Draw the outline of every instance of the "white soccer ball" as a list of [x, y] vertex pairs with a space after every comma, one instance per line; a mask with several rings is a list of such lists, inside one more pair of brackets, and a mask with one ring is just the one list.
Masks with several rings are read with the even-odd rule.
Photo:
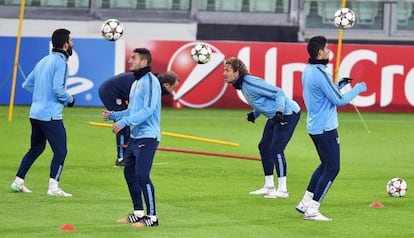
[[348, 29], [354, 26], [356, 19], [354, 12], [349, 8], [340, 8], [335, 12], [333, 21], [335, 26], [342, 29]]
[[115, 41], [119, 39], [120, 39], [123, 34], [124, 30], [122, 25], [120, 21], [117, 19], [108, 19], [106, 20], [105, 20], [101, 27], [101, 33], [104, 38], [105, 39], [109, 41]]
[[393, 178], [387, 183], [386, 190], [389, 196], [396, 197], [404, 197], [407, 192], [407, 184], [405, 180], [401, 178]]
[[198, 64], [204, 64], [209, 62], [212, 52], [212, 51], [211, 47], [204, 43], [197, 43], [191, 50], [191, 56], [192, 60]]

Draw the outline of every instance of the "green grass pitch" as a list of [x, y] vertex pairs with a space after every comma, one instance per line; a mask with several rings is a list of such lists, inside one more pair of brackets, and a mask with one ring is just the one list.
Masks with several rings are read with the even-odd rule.
[[[73, 198], [56, 198], [46, 196], [50, 161], [52, 153], [49, 146], [33, 166], [26, 177], [26, 185], [33, 190], [32, 194], [10, 193], [9, 188], [22, 157], [29, 147], [30, 128], [27, 106], [15, 106], [12, 123], [7, 121], [8, 106], [0, 106], [1, 125], [0, 134], [1, 147], [0, 186], [0, 237], [100, 237], [175, 237], [179, 238], [192, 237], [289, 237], [301, 238], [326, 237], [414, 237], [413, 193], [411, 188], [414, 184], [413, 156], [414, 114], [398, 114], [362, 113], [372, 133], [368, 132], [355, 112], [340, 113], [341, 170], [336, 180], [322, 204], [321, 211], [324, 215], [333, 218], [332, 222], [304, 221], [299, 213], [295, 211], [296, 204], [302, 197], [311, 174], [318, 162], [315, 150], [307, 133], [304, 112], [293, 137], [287, 148], [289, 199], [266, 199], [260, 196], [249, 195], [249, 191], [263, 187], [262, 164], [258, 161], [159, 151], [158, 150], [152, 171], [152, 178], [156, 188], [157, 208], [160, 226], [146, 229], [138, 229], [122, 224], [117, 224], [116, 220], [132, 210], [131, 203], [121, 168], [114, 167], [115, 155], [115, 138], [110, 129], [91, 126], [81, 122], [90, 121], [102, 122], [100, 114], [102, 108], [89, 108], [77, 107], [64, 109], [64, 118], [68, 136], [68, 153], [60, 185], [66, 191], [74, 194]], [[162, 131], [177, 133], [239, 143], [240, 148], [164, 136], [159, 146], [259, 157], [257, 145], [260, 138], [265, 120], [262, 116], [253, 125], [245, 120], [246, 110], [180, 109], [162, 109]], [[408, 194], [402, 198], [390, 198], [385, 191], [386, 182], [393, 177], [402, 177], [408, 182]], [[58, 228], [64, 224], [72, 224], [76, 231], [62, 231]], [[384, 204], [385, 208], [370, 208], [369, 204], [378, 200]]]

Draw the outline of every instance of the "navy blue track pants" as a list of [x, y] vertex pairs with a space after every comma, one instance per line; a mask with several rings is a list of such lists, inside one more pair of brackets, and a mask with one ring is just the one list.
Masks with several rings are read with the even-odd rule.
[[258, 147], [260, 152], [262, 164], [265, 176], [269, 175], [273, 175], [275, 167], [278, 177], [283, 177], [287, 175], [287, 164], [285, 156], [284, 151], [288, 143], [292, 136], [300, 118], [301, 112], [291, 114], [284, 116], [284, 119], [287, 124], [283, 125], [270, 119], [268, 119], [265, 125], [262, 137]]
[[330, 131], [326, 131], [322, 134], [316, 135], [310, 135], [318, 153], [320, 159], [320, 163], [314, 172], [312, 176], [309, 184], [307, 190], [314, 193], [313, 201], [323, 202], [322, 201], [332, 184], [338, 174], [340, 170], [340, 149], [338, 131], [335, 129]]
[[159, 142], [157, 139], [151, 138], [146, 138], [138, 139], [130, 138], [124, 157], [125, 163], [124, 174], [128, 187], [133, 204], [135, 210], [144, 210], [143, 205], [142, 196], [144, 197], [147, 209], [147, 215], [156, 215], [155, 196], [155, 188], [150, 178], [150, 174], [156, 150], [158, 146]]
[[46, 141], [48, 141], [50, 145], [53, 152], [53, 157], [51, 162], [50, 171], [50, 177], [58, 181], [62, 172], [65, 160], [67, 153], [67, 139], [66, 130], [63, 123], [63, 120], [42, 121], [30, 118], [32, 130], [31, 135], [31, 146], [29, 150], [25, 155], [22, 160], [18, 170], [16, 176], [24, 179], [28, 171], [35, 161], [42, 153], [45, 149], [46, 145]]

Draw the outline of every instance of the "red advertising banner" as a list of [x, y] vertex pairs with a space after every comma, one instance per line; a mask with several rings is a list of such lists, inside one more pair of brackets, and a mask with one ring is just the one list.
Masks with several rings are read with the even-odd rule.
[[[198, 42], [180, 41], [126, 41], [126, 66], [128, 71], [128, 61], [133, 48], [147, 47], [152, 53], [153, 59], [152, 66], [153, 72], [160, 73], [170, 70], [174, 71], [180, 76], [181, 82], [173, 98], [167, 100], [169, 104], [178, 107], [204, 108], [208, 107], [221, 108], [250, 108], [244, 101], [244, 97], [230, 85], [226, 84], [223, 79], [223, 60], [233, 56], [243, 60], [251, 74], [262, 78], [266, 81], [283, 89], [286, 95], [295, 99], [304, 110], [302, 95], [301, 75], [309, 57], [306, 50], [306, 43], [274, 43], [240, 42], [206, 41], [213, 50], [212, 59], [206, 64], [200, 65], [193, 62], [190, 56], [190, 50]], [[414, 53], [414, 46], [355, 45], [344, 44], [342, 48], [341, 63], [338, 71], [339, 77], [351, 77], [356, 82], [366, 82], [369, 90], [357, 97], [352, 103], [362, 111], [389, 112], [414, 112], [414, 61], [412, 57]], [[327, 70], [333, 75], [336, 60], [335, 56], [337, 48], [333, 43], [328, 46], [332, 52], [332, 58]], [[353, 106], [349, 105], [338, 109], [343, 110], [354, 110]]]

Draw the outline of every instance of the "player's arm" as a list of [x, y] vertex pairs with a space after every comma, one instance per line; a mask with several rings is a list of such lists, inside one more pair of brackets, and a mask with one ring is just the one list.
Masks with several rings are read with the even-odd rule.
[[284, 112], [286, 98], [283, 90], [262, 80], [259, 81], [255, 82], [256, 93], [260, 96], [262, 96], [270, 99], [275, 101], [276, 105], [276, 111]]
[[25, 80], [22, 84], [22, 86], [25, 90], [31, 94], [33, 94], [34, 86], [34, 72], [32, 71]]
[[[105, 120], [110, 120], [117, 121], [121, 120], [122, 118], [128, 116], [130, 112], [130, 109], [128, 108], [122, 111], [115, 111], [103, 110], [103, 115], [104, 121], [107, 116], [107, 119]], [[105, 116], [104, 114], [105, 111]]]
[[67, 78], [66, 77], [67, 65], [64, 61], [60, 62], [60, 61], [53, 67], [56, 67], [56, 71], [54, 72], [53, 83], [53, 91], [58, 101], [65, 103], [69, 102], [70, 103], [74, 100], [72, 95], [69, 94], [66, 89], [66, 82]]
[[321, 85], [319, 85], [324, 94], [328, 99], [331, 103], [337, 106], [342, 106], [347, 104], [350, 102], [358, 95], [362, 92], [365, 92], [367, 88], [366, 87], [365, 83], [357, 83], [354, 88], [350, 91], [344, 94], [340, 93], [337, 87], [333, 82], [331, 78], [325, 73], [321, 72], [319, 83]]

